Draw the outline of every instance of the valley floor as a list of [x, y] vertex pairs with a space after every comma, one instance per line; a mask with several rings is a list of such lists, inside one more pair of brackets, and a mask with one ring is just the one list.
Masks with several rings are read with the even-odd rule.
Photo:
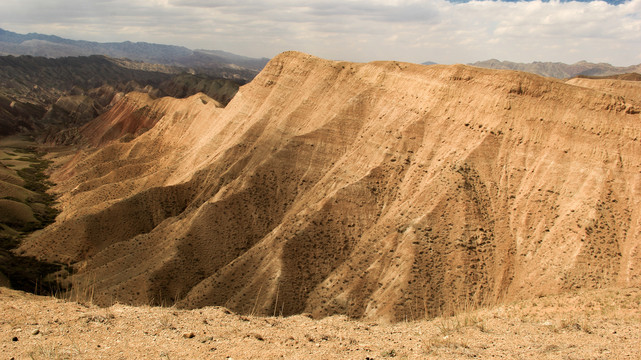
[[640, 359], [641, 352], [641, 289], [615, 289], [583, 291], [512, 303], [490, 308], [461, 312], [451, 317], [387, 324], [358, 321], [336, 316], [318, 320], [302, 315], [287, 317], [259, 317], [236, 315], [219, 306], [187, 311], [174, 308], [115, 306], [102, 308], [0, 288], [0, 353], [3, 359], [207, 359], [271, 359], [276, 358], [299, 359], [417, 359], [428, 358], [451, 359], [477, 358], [488, 359]]

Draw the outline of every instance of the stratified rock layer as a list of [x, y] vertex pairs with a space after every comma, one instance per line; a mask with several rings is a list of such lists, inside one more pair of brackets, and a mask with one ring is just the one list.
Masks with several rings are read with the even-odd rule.
[[393, 320], [439, 315], [468, 305], [497, 302], [584, 287], [641, 286], [641, 118], [638, 111], [641, 99], [518, 72], [489, 70], [465, 66], [424, 66], [393, 62], [360, 64], [328, 61], [291, 51], [274, 58], [254, 81], [242, 88], [224, 110], [199, 95], [181, 100], [166, 98], [139, 102], [151, 113], [161, 115], [154, 128], [128, 142], [112, 142], [98, 150], [80, 154], [54, 174], [63, 210], [55, 224], [29, 238], [21, 250], [53, 260], [78, 262], [78, 280], [90, 280], [99, 303], [174, 304], [189, 308], [220, 304], [238, 312], [286, 315], [310, 311], [315, 317], [334, 314]]

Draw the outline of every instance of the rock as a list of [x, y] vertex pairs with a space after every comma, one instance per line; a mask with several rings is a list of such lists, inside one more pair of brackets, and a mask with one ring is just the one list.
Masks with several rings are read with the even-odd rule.
[[211, 336], [207, 336], [200, 339], [201, 344], [202, 343], [206, 343], [209, 342], [213, 340], [213, 337]]

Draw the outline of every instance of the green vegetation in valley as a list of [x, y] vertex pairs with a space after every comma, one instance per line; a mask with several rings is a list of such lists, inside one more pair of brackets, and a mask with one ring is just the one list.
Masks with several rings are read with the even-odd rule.
[[45, 280], [47, 275], [60, 270], [62, 265], [43, 262], [33, 258], [16, 254], [14, 250], [19, 247], [23, 238], [29, 234], [54, 222], [59, 211], [53, 207], [56, 203], [56, 196], [47, 191], [53, 186], [45, 172], [52, 162], [43, 158], [44, 154], [39, 151], [34, 144], [23, 138], [6, 138], [0, 141], [0, 151], [3, 155], [0, 161], [0, 273], [8, 278], [12, 288], [41, 294], [50, 294], [58, 290], [58, 285], [53, 282]]

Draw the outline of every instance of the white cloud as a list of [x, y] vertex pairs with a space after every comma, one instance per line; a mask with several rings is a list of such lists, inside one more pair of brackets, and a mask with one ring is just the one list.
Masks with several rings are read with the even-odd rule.
[[53, 33], [65, 37], [102, 41], [146, 41], [182, 45], [192, 48], [222, 49], [250, 56], [273, 56], [284, 50], [301, 50], [321, 57], [360, 61], [391, 59], [418, 62], [430, 60], [446, 63], [465, 62], [494, 58], [516, 61], [556, 61], [573, 62], [582, 60], [610, 62], [619, 65], [629, 65], [639, 61], [637, 49], [641, 48], [641, 0], [631, 0], [616, 6], [602, 1], [583, 2], [535, 1], [520, 2], [478, 1], [455, 3], [443, 0], [420, 1], [394, 0], [320, 0], [252, 0], [244, 1], [222, 0], [107, 0], [90, 2], [79, 0], [60, 1], [4, 0], [0, 4], [0, 26], [12, 31]]

